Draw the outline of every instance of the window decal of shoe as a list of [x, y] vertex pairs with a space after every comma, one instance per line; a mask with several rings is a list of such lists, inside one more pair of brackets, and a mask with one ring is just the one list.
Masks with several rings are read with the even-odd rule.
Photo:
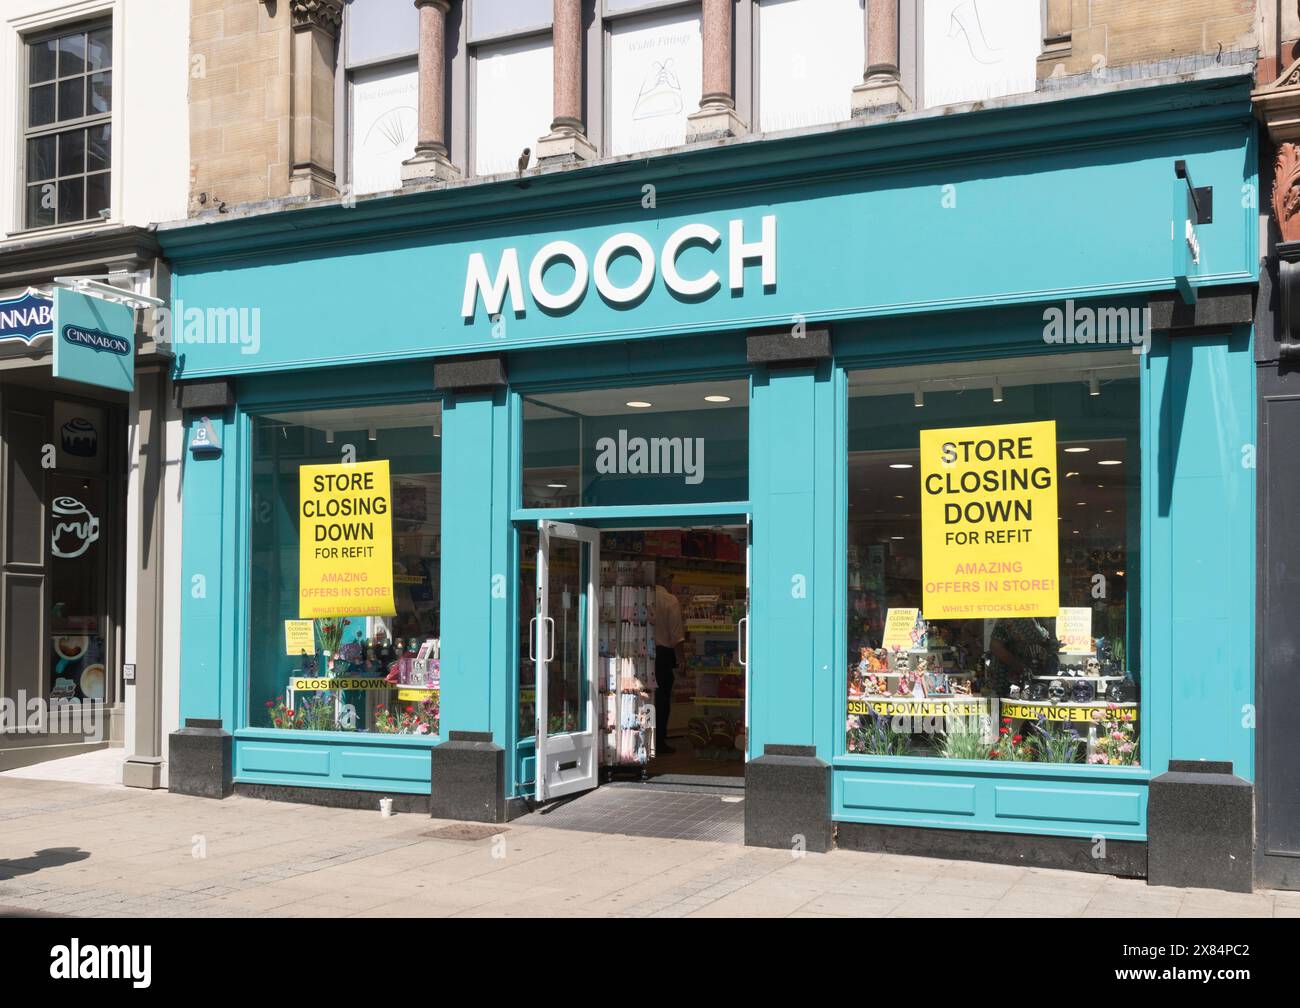
[[640, 120], [681, 113], [684, 107], [682, 98], [680, 81], [672, 67], [674, 60], [670, 57], [661, 62], [656, 61], [642, 86], [635, 103], [632, 115], [633, 120]]
[[971, 56], [977, 62], [983, 65], [993, 65], [1002, 61], [1004, 49], [991, 47], [986, 37], [980, 17], [977, 0], [966, 0], [954, 8], [950, 16], [948, 31], [948, 38], [964, 37]]

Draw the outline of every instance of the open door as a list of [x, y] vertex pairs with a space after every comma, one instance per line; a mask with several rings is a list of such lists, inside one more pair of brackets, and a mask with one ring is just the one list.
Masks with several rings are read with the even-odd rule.
[[541, 802], [596, 787], [597, 780], [597, 705], [598, 698], [597, 627], [599, 591], [599, 535], [596, 530], [543, 519], [539, 523], [536, 614], [533, 621], [532, 654], [536, 669], [536, 801]]
[[745, 568], [745, 603], [744, 614], [738, 622], [737, 633], [737, 659], [744, 672], [744, 712], [745, 740], [744, 759], [747, 763], [751, 757], [751, 700], [753, 689], [749, 657], [750, 653], [750, 614], [752, 606], [752, 518], [748, 515], [746, 521]]

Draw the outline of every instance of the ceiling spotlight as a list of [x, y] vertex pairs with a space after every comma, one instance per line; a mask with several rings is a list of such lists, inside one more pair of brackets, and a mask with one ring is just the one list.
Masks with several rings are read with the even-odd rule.
[[1076, 477], [1080, 474], [1076, 471], [1070, 471], [1066, 473], [1066, 478]]
[[328, 428], [325, 433], [325, 440], [326, 444], [333, 444], [335, 440], [334, 430]]
[[377, 429], [373, 426], [368, 429], [368, 439], [371, 441], [377, 441]]
[[914, 389], [914, 407], [920, 408], [924, 406], [924, 400], [922, 391], [918, 382]]
[[993, 385], [993, 403], [1003, 403], [1003, 388], [999, 378], [995, 378]]
[[625, 403], [627, 407], [638, 409], [643, 409], [652, 407], [652, 403], [647, 401], [637, 400], [632, 400]]
[[913, 468], [913, 465], [909, 463], [894, 463], [890, 464], [889, 468], [897, 470], [908, 470]]
[[555, 483], [549, 483], [545, 485], [552, 489], [563, 489], [567, 488], [567, 484]]
[[1088, 379], [1089, 396], [1099, 396], [1100, 392], [1099, 381], [1095, 372], [1090, 372]]
[[1111, 459], [1109, 460], [1102, 460], [1097, 464], [1104, 466], [1110, 466], [1121, 465], [1123, 464], [1122, 460], [1117, 460]]
[[731, 397], [726, 395], [708, 395], [704, 397], [706, 402], [715, 403], [725, 403], [731, 401]]
[[1069, 453], [1085, 453], [1090, 451], [1090, 448], [1085, 446], [1071, 446], [1063, 449], [1064, 452]]

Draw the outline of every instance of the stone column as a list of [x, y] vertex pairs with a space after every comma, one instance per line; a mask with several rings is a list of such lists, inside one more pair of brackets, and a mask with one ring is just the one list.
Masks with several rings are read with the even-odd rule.
[[414, 156], [402, 164], [402, 183], [452, 180], [461, 174], [449, 159], [446, 132], [445, 98], [447, 83], [445, 32], [450, 0], [413, 0], [419, 12], [418, 93], [418, 138]]
[[582, 6], [581, 0], [553, 0], [553, 98], [554, 118], [548, 134], [539, 139], [537, 146], [537, 162], [552, 164], [594, 160], [598, 153], [586, 136], [582, 110], [582, 92], [584, 80]]
[[691, 142], [744, 134], [748, 128], [736, 113], [733, 93], [732, 58], [733, 0], [702, 0], [702, 92], [700, 109], [688, 117], [687, 139]]
[[899, 0], [866, 0], [864, 27], [865, 33], [866, 65], [862, 83], [855, 86], [852, 95], [852, 115], [857, 116], [892, 114], [911, 110], [911, 101], [902, 87], [899, 65]]
[[291, 82], [291, 158], [289, 189], [291, 196], [337, 196], [334, 154], [335, 52], [344, 0], [292, 0]]

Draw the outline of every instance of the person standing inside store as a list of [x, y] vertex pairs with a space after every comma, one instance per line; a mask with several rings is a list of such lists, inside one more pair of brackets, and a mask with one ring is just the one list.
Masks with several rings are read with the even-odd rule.
[[654, 612], [656, 694], [656, 754], [671, 754], [676, 751], [668, 742], [668, 724], [676, 669], [685, 665], [685, 635], [680, 603], [669, 589], [673, 577], [666, 566], [657, 568], [656, 578]]

